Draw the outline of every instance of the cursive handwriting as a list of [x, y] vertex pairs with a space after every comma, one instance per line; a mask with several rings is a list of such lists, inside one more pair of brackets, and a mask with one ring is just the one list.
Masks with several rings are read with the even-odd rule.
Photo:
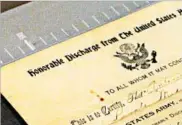
[[[128, 98], [127, 102], [130, 103], [134, 102], [134, 101], [139, 99], [149, 94], [151, 94], [155, 92], [159, 92], [159, 100], [155, 102], [157, 102], [173, 95], [177, 93], [182, 90], [177, 88], [175, 92], [171, 93], [170, 93], [167, 91], [161, 90], [161, 89], [170, 84], [172, 84], [182, 79], [182, 74], [177, 74], [172, 77], [166, 78], [158, 82], [154, 81], [150, 84], [149, 85], [147, 88], [141, 91], [136, 91], [128, 94]], [[119, 120], [119, 116], [122, 115], [123, 111], [123, 106], [120, 110], [122, 111], [116, 111], [116, 116], [114, 120], [113, 119], [113, 123], [114, 121], [118, 121]], [[140, 105], [140, 107], [133, 111], [135, 112], [142, 108], [146, 107], [152, 104], [148, 104], [148, 105], [143, 102], [141, 102]], [[182, 123], [178, 124], [181, 125], [181, 124]]]

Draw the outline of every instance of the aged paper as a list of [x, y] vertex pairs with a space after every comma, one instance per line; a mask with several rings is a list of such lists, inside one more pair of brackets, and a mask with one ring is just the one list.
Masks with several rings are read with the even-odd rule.
[[127, 117], [121, 119], [116, 122], [113, 122], [112, 125], [182, 125], [182, 91], [179, 92], [163, 100], [148, 107], [132, 113]]
[[108, 125], [136, 110], [164, 99], [181, 90], [182, 86], [180, 82], [182, 79], [182, 34], [182, 2], [173, 2], [161, 2], [120, 19], [59, 44], [15, 62], [1, 68], [2, 84], [2, 93], [12, 105], [20, 114], [28, 124], [33, 125]]

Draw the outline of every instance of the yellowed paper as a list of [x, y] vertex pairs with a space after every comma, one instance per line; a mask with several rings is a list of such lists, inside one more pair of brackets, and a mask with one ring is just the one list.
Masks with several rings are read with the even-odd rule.
[[26, 121], [31, 125], [107, 125], [118, 119], [123, 117], [136, 110], [161, 100], [182, 89], [180, 82], [182, 79], [182, 34], [182, 2], [161, 2], [132, 14], [126, 17], [122, 18], [74, 38], [47, 49], [5, 66], [1, 68], [2, 84], [2, 93]]
[[171, 96], [172, 97], [166, 98], [166, 99], [152, 105], [148, 107], [135, 112], [130, 115], [129, 116], [119, 120], [117, 122], [113, 122], [113, 124], [111, 125], [182, 125], [182, 91], [181, 91], [176, 94]]

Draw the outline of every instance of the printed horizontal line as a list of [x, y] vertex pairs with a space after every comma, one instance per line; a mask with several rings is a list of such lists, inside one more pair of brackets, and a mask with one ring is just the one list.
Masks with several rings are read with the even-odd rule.
[[5, 52], [13, 59], [15, 59], [13, 55], [5, 48], [4, 47]]
[[18, 48], [20, 50], [23, 55], [25, 55], [25, 53], [21, 47], [19, 45]]
[[26, 40], [24, 40], [24, 42], [33, 52], [35, 49], [35, 48], [31, 43]]
[[110, 17], [104, 12], [102, 12], [103, 15], [109, 20], [110, 20]]
[[52, 33], [54, 32], [51, 32], [50, 35], [57, 41], [58, 41], [57, 37]]
[[130, 12], [130, 9], [124, 4], [122, 4], [123, 7], [129, 12]]
[[99, 24], [100, 24], [100, 21], [94, 16], [92, 16], [93, 19]]
[[61, 28], [61, 31], [68, 36], [70, 36], [65, 30]]
[[75, 28], [75, 31], [79, 32], [79, 30], [73, 23], [72, 26], [74, 30]]
[[38, 38], [42, 41], [40, 42], [45, 43], [43, 44], [47, 45], [47, 42], [41, 37]]
[[134, 0], [133, 3], [136, 7], [140, 7], [139, 6]]
[[91, 28], [90, 27], [87, 22], [86, 23], [83, 19], [82, 22], [87, 28]]
[[114, 13], [115, 11], [116, 15], [120, 16], [120, 13], [112, 6], [109, 7], [113, 10]]

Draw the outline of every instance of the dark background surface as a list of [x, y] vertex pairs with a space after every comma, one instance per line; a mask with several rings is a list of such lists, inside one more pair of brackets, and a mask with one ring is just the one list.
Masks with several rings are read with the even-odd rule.
[[8, 10], [16, 7], [27, 3], [30, 1], [2, 1], [1, 4], [1, 12], [3, 12], [8, 11]]
[[[1, 95], [1, 125], [28, 125], [25, 122], [16, 111], [4, 97], [5, 96]], [[24, 4], [28, 3], [28, 1], [5, 1], [1, 2], [1, 12], [4, 12], [9, 10], [18, 6], [20, 6]]]
[[1, 95], [1, 125], [27, 125], [26, 123], [16, 111], [4, 97], [5, 96]]

